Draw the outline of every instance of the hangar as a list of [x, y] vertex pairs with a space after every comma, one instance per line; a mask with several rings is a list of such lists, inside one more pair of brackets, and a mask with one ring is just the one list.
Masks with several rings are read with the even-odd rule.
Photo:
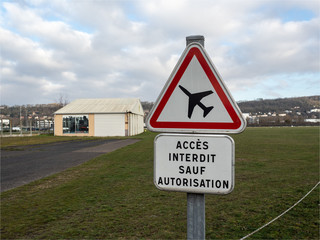
[[54, 113], [54, 120], [55, 124], [54, 131], [54, 136], [132, 136], [144, 132], [144, 112], [140, 100], [137, 98], [109, 98], [107, 99], [78, 99], [65, 106]]

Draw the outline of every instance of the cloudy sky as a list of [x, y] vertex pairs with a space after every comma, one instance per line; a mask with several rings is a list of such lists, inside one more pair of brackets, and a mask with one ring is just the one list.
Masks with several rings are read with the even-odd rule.
[[191, 35], [203, 35], [205, 39], [205, 48], [236, 101], [261, 98], [265, 99], [316, 95], [320, 95], [319, 46], [320, 2], [316, 0], [216, 0], [97, 0], [32, 0], [28, 1], [19, 0], [15, 1], [1, 1], [0, 24], [0, 44], [1, 104], [12, 105], [46, 103], [56, 102], [62, 96], [70, 101], [80, 98], [94, 98], [137, 97], [144, 101], [155, 101], [182, 53], [185, 47], [185, 37]]

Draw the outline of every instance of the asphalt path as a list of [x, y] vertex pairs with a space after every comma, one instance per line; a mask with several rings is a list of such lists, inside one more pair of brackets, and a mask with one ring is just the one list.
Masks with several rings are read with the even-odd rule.
[[135, 139], [127, 139], [123, 140], [115, 139], [109, 139], [107, 140], [70, 141], [39, 145], [25, 146], [20, 147], [13, 151], [3, 150], [1, 152], [1, 192], [20, 186], [53, 174], [81, 164], [100, 155], [134, 143], [140, 140]]

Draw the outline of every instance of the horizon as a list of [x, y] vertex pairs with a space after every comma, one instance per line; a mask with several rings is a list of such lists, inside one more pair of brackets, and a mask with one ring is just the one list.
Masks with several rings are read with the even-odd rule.
[[[237, 105], [239, 103], [255, 101], [260, 101], [277, 100], [284, 99], [301, 98], [307, 98], [316, 97], [320, 97], [320, 95], [312, 95], [310, 96], [303, 96], [291, 97], [275, 98], [271, 98], [267, 99], [261, 98], [250, 100], [242, 100], [236, 101]], [[16, 104], [17, 105], [0, 105], [0, 107], [9, 107], [22, 106], [26, 106], [31, 105], [29, 106], [44, 105], [59, 104], [61, 103], [56, 102], [53, 102], [49, 103], [42, 103], [28, 104], [28, 103], [20, 105]], [[141, 100], [139, 97], [141, 103], [144, 102], [152, 103], [154, 104], [155, 102]], [[75, 100], [69, 101], [65, 104], [68, 104], [78, 99], [73, 99]], [[102, 98], [94, 98], [97, 99], [104, 99]], [[84, 99], [86, 98], [81, 98]]]

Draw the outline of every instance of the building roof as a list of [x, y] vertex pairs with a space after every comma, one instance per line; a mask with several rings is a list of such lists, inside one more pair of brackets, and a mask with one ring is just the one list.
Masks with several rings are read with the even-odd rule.
[[124, 113], [129, 112], [134, 113], [140, 115], [144, 115], [142, 107], [139, 98], [108, 98], [106, 99], [79, 99], [72, 102], [55, 112], [55, 114], [78, 114], [101, 113]]

